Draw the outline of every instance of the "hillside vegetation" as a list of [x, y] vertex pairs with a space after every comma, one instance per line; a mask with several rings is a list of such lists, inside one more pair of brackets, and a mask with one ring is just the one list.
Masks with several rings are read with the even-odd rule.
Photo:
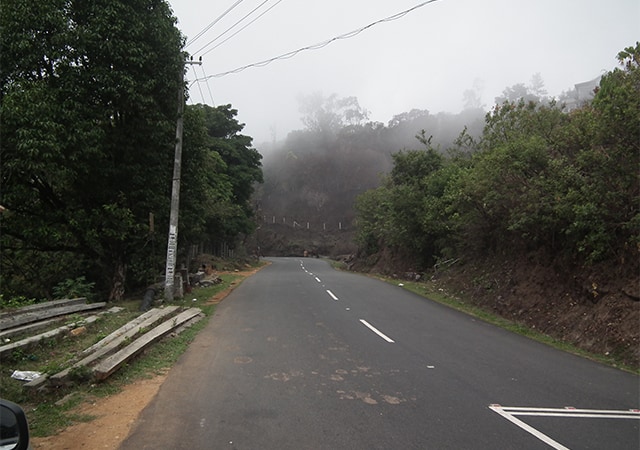
[[[400, 149], [414, 148], [420, 144], [415, 138], [416, 130], [427, 129], [434, 134], [434, 145], [443, 150], [452, 145], [460, 131], [466, 127], [470, 136], [479, 136], [482, 130], [484, 113], [480, 108], [468, 109], [458, 114], [438, 113], [415, 109], [409, 112], [396, 115], [388, 124], [367, 121], [367, 113], [353, 97], [340, 99], [335, 96], [325, 97], [318, 94], [308, 99], [303, 110], [306, 129], [291, 132], [285, 141], [264, 150], [264, 184], [258, 187], [256, 197], [258, 222], [262, 228], [259, 238], [263, 253], [282, 255], [298, 252], [300, 246], [327, 255], [338, 255], [348, 250], [355, 252], [354, 232], [356, 223], [355, 199], [361, 194], [380, 185], [382, 174], [389, 172], [393, 166], [392, 154]], [[290, 240], [296, 243], [289, 250], [285, 242]]]
[[637, 270], [639, 213], [640, 99], [640, 46], [619, 53], [621, 67], [605, 75], [592, 104], [566, 114], [554, 101], [548, 104], [522, 100], [497, 104], [487, 116], [484, 131], [477, 141], [463, 133], [447, 157], [436, 151], [428, 138], [420, 137], [426, 149], [394, 153], [394, 167], [382, 186], [363, 195], [358, 199], [359, 241], [362, 256], [373, 255], [381, 249], [390, 248], [422, 265], [431, 265], [439, 259], [471, 254], [501, 253], [514, 254], [536, 252], [561, 265], [569, 266], [608, 261], [632, 271]]

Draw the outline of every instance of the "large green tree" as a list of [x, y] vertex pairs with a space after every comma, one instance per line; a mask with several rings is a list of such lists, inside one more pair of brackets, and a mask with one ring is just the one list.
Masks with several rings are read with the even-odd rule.
[[392, 155], [394, 166], [390, 174], [379, 188], [361, 194], [355, 204], [359, 215], [358, 243], [366, 256], [383, 248], [388, 248], [420, 265], [430, 264], [445, 252], [443, 245], [450, 232], [446, 219], [447, 212], [445, 191], [448, 180], [455, 172], [455, 167], [446, 163], [445, 157], [431, 146], [431, 138], [426, 138], [424, 132], [417, 138], [426, 148], [418, 150], [401, 151]]
[[166, 211], [175, 129], [180, 73], [183, 69], [182, 39], [168, 4], [162, 0], [99, 0], [88, 2], [65, 0], [45, 0], [38, 2], [6, 0], [0, 9], [0, 83], [2, 126], [2, 189], [0, 202], [9, 210], [2, 220], [2, 277], [4, 287], [9, 286], [22, 269], [14, 265], [38, 257], [44, 263], [70, 254], [93, 275], [102, 274], [101, 287], [108, 289], [110, 299], [117, 300], [123, 295], [128, 265], [137, 253], [146, 251], [148, 213]]
[[184, 242], [215, 245], [224, 243], [233, 248], [239, 236], [251, 234], [255, 226], [254, 213], [250, 200], [253, 193], [255, 184], [263, 181], [261, 162], [262, 156], [252, 146], [252, 138], [241, 133], [245, 126], [236, 120], [237, 111], [227, 104], [215, 107], [199, 104], [186, 107], [185, 134], [184, 189], [182, 190], [181, 211], [181, 231], [178, 236], [183, 236]]

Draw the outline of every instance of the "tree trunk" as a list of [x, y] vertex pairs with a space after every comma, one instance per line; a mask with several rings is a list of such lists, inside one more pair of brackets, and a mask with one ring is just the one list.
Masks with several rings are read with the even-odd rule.
[[122, 300], [125, 292], [126, 270], [126, 266], [120, 258], [115, 264], [114, 271], [111, 281], [111, 288], [108, 300], [110, 302], [118, 302]]

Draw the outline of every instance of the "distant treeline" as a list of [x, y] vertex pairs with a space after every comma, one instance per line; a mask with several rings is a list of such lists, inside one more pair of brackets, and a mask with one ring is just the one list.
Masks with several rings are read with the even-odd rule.
[[331, 97], [323, 99], [308, 111], [304, 120], [307, 128], [290, 133], [285, 141], [277, 144], [275, 148], [264, 150], [264, 184], [258, 187], [257, 201], [260, 210], [276, 217], [299, 217], [314, 223], [352, 223], [355, 218], [354, 202], [358, 195], [380, 185], [382, 175], [388, 173], [393, 166], [392, 153], [401, 149], [420, 147], [415, 134], [422, 129], [427, 129], [437, 137], [437, 147], [443, 149], [451, 146], [462, 129], [466, 126], [470, 135], [479, 136], [483, 126], [484, 110], [477, 108], [464, 111], [458, 114], [439, 113], [434, 115], [425, 110], [415, 110], [395, 116], [387, 125], [376, 122], [366, 122], [366, 112], [361, 109], [354, 98], [340, 100]]

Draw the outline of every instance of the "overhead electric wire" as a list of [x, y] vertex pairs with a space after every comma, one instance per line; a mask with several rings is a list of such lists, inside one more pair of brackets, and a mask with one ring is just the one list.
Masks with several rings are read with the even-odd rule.
[[[219, 43], [202, 54], [201, 56], [205, 55], [217, 48], [229, 40], [248, 27], [267, 13], [281, 2], [283, 0], [278, 0], [278, 1], [256, 17], [251, 21], [221, 42]], [[199, 51], [203, 49], [212, 43], [224, 34], [230, 30], [227, 30], [203, 47]], [[256, 9], [260, 7], [269, 0], [267, 0], [259, 5]], [[255, 9], [245, 17], [245, 18], [256, 10]], [[243, 18], [242, 20], [236, 23], [236, 24], [245, 19]]]
[[[215, 42], [245, 20], [264, 5], [271, 0], [264, 0], [264, 1], [231, 26], [230, 27], [203, 46], [192, 54], [197, 55], [206, 48]], [[230, 39], [249, 26], [265, 14], [282, 1], [280, 0], [255, 18], [250, 22], [220, 43], [206, 52], [201, 54], [200, 56], [204, 56], [211, 51], [226, 42]]]
[[[204, 79], [209, 95], [211, 99], [212, 104], [211, 105], [215, 107], [215, 102], [208, 79], [206, 79], [206, 75], [205, 70], [203, 65], [200, 65], [201, 70], [204, 77]], [[203, 96], [203, 100], [204, 102], [204, 98]], [[202, 92], [201, 95], [202, 97]]]
[[195, 36], [186, 43], [185, 48], [189, 46], [203, 35], [237, 6], [245, 0], [237, 0], [235, 3], [208, 25]]
[[[197, 82], [198, 90], [199, 90], [200, 96], [203, 100], [204, 102], [204, 95], [202, 90], [201, 83], [199, 82]], [[205, 80], [205, 82], [208, 82], [208, 80]], [[197, 77], [197, 74], [196, 75]]]
[[350, 38], [355, 36], [372, 27], [381, 23], [393, 21], [399, 19], [416, 10], [429, 4], [434, 3], [439, 0], [428, 0], [406, 10], [376, 21], [358, 29], [345, 33], [322, 42], [297, 49], [269, 59], [239, 67], [235, 69], [213, 75], [207, 76], [206, 79], [217, 78], [232, 74], [238, 73], [250, 68], [257, 67], [263, 67], [277, 60], [289, 59], [304, 51], [321, 49], [336, 41]]

